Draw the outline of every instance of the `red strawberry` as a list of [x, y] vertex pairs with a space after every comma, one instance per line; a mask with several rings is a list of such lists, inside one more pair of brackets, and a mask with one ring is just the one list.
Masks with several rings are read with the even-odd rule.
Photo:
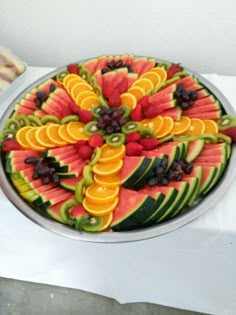
[[74, 74], [78, 74], [79, 72], [78, 65], [76, 64], [69, 64], [67, 67], [68, 72]]
[[158, 107], [158, 106], [151, 104], [146, 108], [144, 110], [144, 116], [147, 118], [152, 118], [156, 117], [159, 113], [160, 111]]
[[154, 149], [158, 146], [159, 142], [157, 139], [153, 138], [144, 138], [140, 140], [140, 144], [142, 145], [144, 150], [150, 150]]
[[73, 113], [79, 114], [80, 108], [77, 104], [73, 102], [69, 102], [68, 104]]
[[79, 109], [79, 117], [81, 122], [86, 123], [87, 123], [93, 120], [93, 116], [91, 112], [87, 110]]
[[101, 136], [103, 135], [96, 133], [98, 134], [95, 134], [91, 135], [88, 141], [89, 146], [92, 148], [101, 147], [103, 145], [104, 141], [103, 137]]
[[140, 104], [143, 109], [147, 108], [150, 104], [149, 101], [149, 97], [147, 96], [143, 96], [140, 100], [139, 98], [138, 104]]
[[142, 116], [142, 109], [141, 104], [138, 103], [135, 108], [131, 111], [130, 118], [134, 121], [141, 121], [143, 117]]
[[139, 139], [140, 141], [142, 137], [141, 137], [140, 133], [136, 132], [133, 132], [129, 133], [126, 137], [126, 143], [135, 142], [139, 141]]
[[22, 150], [21, 146], [20, 146], [16, 140], [12, 139], [7, 139], [3, 141], [2, 144], [2, 150], [6, 152], [14, 150]]
[[126, 146], [126, 154], [129, 156], [138, 156], [142, 154], [143, 146], [140, 144], [136, 142], [129, 142]]
[[90, 159], [91, 158], [93, 153], [93, 149], [88, 145], [84, 145], [80, 147], [79, 146], [78, 151], [79, 157], [84, 160]]
[[183, 70], [183, 66], [182, 68], [180, 65], [172, 63], [167, 72], [167, 79], [170, 79], [174, 74]]
[[86, 140], [79, 140], [73, 145], [76, 147], [77, 151], [81, 146], [88, 145], [88, 141]]

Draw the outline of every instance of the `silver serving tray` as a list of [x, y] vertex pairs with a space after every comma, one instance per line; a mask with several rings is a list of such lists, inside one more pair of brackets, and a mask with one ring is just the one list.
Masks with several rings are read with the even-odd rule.
[[[2, 161], [0, 158], [0, 180], [0, 185], [4, 193], [10, 201], [18, 210], [32, 221], [50, 231], [69, 238], [81, 241], [103, 243], [116, 243], [137, 241], [156, 237], [179, 228], [189, 223], [197, 218], [207, 211], [212, 206], [217, 203], [228, 189], [236, 173], [236, 154], [235, 145], [233, 145], [232, 154], [227, 169], [215, 188], [201, 201], [184, 214], [180, 215], [173, 219], [155, 226], [138, 230], [126, 232], [110, 232], [90, 233], [77, 231], [71, 227], [58, 223], [50, 218], [46, 215], [37, 212], [32, 208], [18, 194], [5, 174]], [[4, 121], [9, 117], [13, 110], [14, 104], [35, 86], [39, 84], [45, 80], [54, 76], [59, 72], [66, 69], [66, 67], [62, 67], [47, 74], [34, 82], [19, 94], [17, 98], [10, 104], [1, 118], [0, 123], [0, 130], [4, 129], [3, 128]], [[213, 85], [207, 80], [193, 71], [185, 68], [185, 70], [192, 74], [200, 80], [219, 100], [228, 114], [236, 115], [234, 109], [223, 94]], [[75, 63], [82, 63], [86, 60], [77, 62]], [[163, 62], [159, 58], [158, 62]]]

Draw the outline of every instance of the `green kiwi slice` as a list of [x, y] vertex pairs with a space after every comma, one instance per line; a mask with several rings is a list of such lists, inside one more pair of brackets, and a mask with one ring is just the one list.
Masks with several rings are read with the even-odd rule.
[[164, 143], [172, 140], [174, 136], [174, 134], [169, 134], [169, 135], [160, 139], [159, 140], [160, 145], [162, 143]]
[[196, 137], [192, 135], [184, 135], [182, 136], [175, 136], [173, 137], [173, 141], [178, 141], [176, 142], [181, 141], [192, 141], [196, 139]]
[[29, 124], [32, 126], [42, 126], [42, 124], [41, 120], [33, 115], [28, 115], [27, 117], [29, 121]]
[[66, 201], [61, 205], [60, 209], [60, 213], [64, 221], [65, 222], [67, 223], [69, 218], [69, 214], [71, 209], [78, 204], [76, 200], [75, 199], [71, 199]]
[[99, 129], [97, 126], [97, 122], [95, 121], [91, 121], [87, 123], [84, 128], [84, 132], [85, 134], [90, 136], [91, 135], [97, 133], [103, 134], [103, 130]]
[[3, 140], [7, 139], [11, 139], [15, 138], [15, 133], [16, 135], [17, 130], [11, 129], [4, 129], [2, 132], [2, 138]]
[[51, 115], [46, 115], [42, 117], [41, 120], [41, 121], [43, 125], [51, 124], [53, 123], [60, 124], [60, 120], [55, 116]]
[[59, 83], [63, 83], [63, 80], [65, 76], [69, 74], [69, 71], [67, 70], [65, 70], [60, 72], [56, 75], [56, 79]]
[[99, 112], [100, 112], [101, 109], [105, 107], [106, 108], [108, 108], [108, 106], [105, 106], [101, 104], [97, 104], [95, 105], [91, 108], [91, 112], [94, 118], [99, 118], [100, 116]]
[[138, 131], [140, 128], [140, 123], [138, 122], [132, 121], [130, 121], [128, 122], [122, 126], [122, 133], [126, 134], [126, 135], [132, 132]]
[[92, 174], [92, 169], [91, 165], [86, 165], [83, 169], [83, 174], [84, 182], [85, 186], [89, 186], [93, 184], [94, 182]]
[[207, 143], [217, 143], [218, 141], [216, 136], [210, 133], [204, 133], [200, 135], [199, 134], [198, 139], [205, 139], [203, 140]]
[[232, 142], [232, 140], [229, 136], [219, 133], [217, 135], [216, 133], [217, 141], [218, 142], [226, 142], [227, 144], [231, 144]]
[[61, 119], [61, 124], [66, 124], [73, 121], [75, 122], [79, 121], [79, 119], [78, 115], [71, 115], [67, 116]]
[[121, 133], [116, 133], [109, 135], [106, 140], [106, 143], [112, 146], [120, 146], [120, 145], [125, 143], [125, 139], [126, 139], [125, 135]]
[[92, 78], [91, 72], [83, 65], [81, 65], [79, 71], [79, 73], [80, 77], [81, 77], [88, 82], [92, 81], [91, 80], [91, 76]]
[[227, 115], [223, 115], [217, 122], [219, 129], [222, 130], [226, 129], [230, 127], [235, 127], [236, 125], [236, 120], [233, 116]]
[[140, 133], [142, 137], [145, 137], [156, 138], [156, 136], [154, 132], [149, 128], [143, 128], [139, 130]]
[[162, 67], [163, 68], [167, 71], [171, 65], [171, 63], [166, 61], [163, 61], [165, 62], [160, 62], [162, 63], [158, 64], [158, 67]]
[[21, 127], [23, 127], [29, 125], [30, 123], [27, 117], [28, 116], [26, 116], [22, 114], [16, 114], [14, 117], [14, 119], [18, 121]]
[[96, 147], [94, 150], [92, 157], [89, 163], [89, 165], [93, 166], [94, 165], [99, 161], [101, 154], [101, 149], [100, 147]]
[[120, 110], [121, 108], [124, 112], [122, 116], [125, 118], [128, 118], [129, 117], [131, 112], [131, 108], [129, 106], [125, 105], [121, 105], [119, 108]]
[[5, 121], [4, 126], [5, 129], [16, 130], [20, 129], [21, 127], [20, 123], [15, 119], [11, 118], [9, 118]]
[[103, 217], [97, 217], [91, 216], [93, 217], [89, 217], [88, 222], [88, 223], [82, 226], [82, 229], [87, 232], [96, 232], [100, 230], [102, 228], [103, 224], [104, 220], [103, 222]]
[[84, 194], [85, 184], [85, 180], [84, 179], [80, 180], [76, 185], [75, 190], [75, 198], [78, 204], [81, 204], [83, 200]]

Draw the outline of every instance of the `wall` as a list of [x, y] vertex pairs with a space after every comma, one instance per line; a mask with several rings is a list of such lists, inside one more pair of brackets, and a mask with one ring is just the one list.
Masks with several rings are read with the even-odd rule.
[[141, 55], [148, 55], [183, 63], [186, 66], [198, 72], [205, 73], [214, 73], [236, 75], [236, 21], [235, 17], [236, 9], [235, 0], [200, 0], [196, 1], [192, 0], [165, 1], [155, 0], [122, 0], [118, 1], [110, 0], [88, 0], [84, 1], [76, 0], [61, 1], [45, 0], [38, 1], [32, 0], [0, 0], [1, 7], [0, 14], [1, 25], [0, 30], [0, 45], [8, 46], [30, 65], [47, 66], [61, 66], [72, 61], [103, 54], [113, 54], [131, 52]]

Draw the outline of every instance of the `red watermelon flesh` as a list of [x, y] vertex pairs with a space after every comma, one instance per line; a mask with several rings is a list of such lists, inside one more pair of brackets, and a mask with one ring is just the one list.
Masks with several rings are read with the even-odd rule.
[[134, 73], [128, 73], [127, 77], [128, 81], [128, 87], [129, 89], [136, 80], [137, 80], [138, 76], [138, 74]]
[[185, 77], [180, 79], [176, 81], [175, 82], [176, 86], [177, 85], [181, 83], [186, 84], [188, 82], [193, 82], [193, 80], [194, 80], [192, 76], [187, 76]]
[[216, 100], [215, 99], [212, 95], [211, 96], [207, 96], [203, 98], [199, 99], [198, 99], [194, 102], [194, 106], [200, 106], [212, 103], [215, 103]]
[[219, 133], [223, 134], [230, 137], [232, 140], [233, 141], [235, 142], [236, 140], [236, 127], [228, 127], [228, 128], [223, 130], [219, 130]]
[[56, 95], [61, 98], [64, 102], [68, 104], [69, 102], [73, 101], [67, 92], [62, 88], [58, 88], [52, 93], [55, 95]]
[[174, 93], [166, 94], [162, 94], [160, 95], [157, 93], [153, 95], [148, 97], [149, 104], [150, 103], [154, 105], [160, 105], [160, 104], [168, 102], [173, 100], [174, 98]]
[[34, 116], [40, 119], [46, 115], [48, 115], [48, 113], [41, 109], [38, 109], [34, 111]]
[[146, 63], [141, 70], [140, 69], [139, 75], [141, 75], [147, 72], [153, 70], [151, 69], [155, 67], [156, 60], [154, 59], [148, 59]]
[[196, 82], [192, 83], [194, 84], [188, 84], [190, 85], [186, 84], [186, 86], [184, 88], [188, 90], [197, 91], [203, 89], [203, 86], [200, 84]]
[[35, 88], [34, 88], [23, 97], [28, 100], [35, 102], [34, 101], [36, 97], [36, 93], [40, 91], [44, 92], [48, 94], [50, 93], [50, 85], [53, 84], [54, 84], [56, 88], [60, 88], [61, 86], [58, 82], [52, 79], [49, 79], [47, 80]]
[[162, 116], [168, 116], [172, 118], [173, 120], [177, 121], [181, 120], [182, 113], [182, 109], [179, 107], [176, 107], [172, 108], [165, 110], [159, 114]]
[[20, 158], [21, 156], [22, 160], [23, 160], [28, 157], [32, 156], [37, 157], [39, 157], [39, 152], [32, 150], [25, 150], [21, 151], [17, 150], [18, 151], [11, 150], [13, 151], [10, 151], [7, 155], [8, 158], [15, 158], [13, 157]]
[[134, 60], [132, 64], [132, 68], [133, 72], [134, 72], [138, 74], [140, 74], [141, 70], [143, 69], [147, 62], [147, 58], [145, 57], [141, 57], [143, 58], [138, 58]]
[[130, 177], [130, 175], [138, 169], [143, 161], [143, 157], [125, 156], [125, 157], [123, 160], [123, 165], [120, 174], [120, 178], [122, 183], [125, 182], [128, 177]]
[[165, 88], [161, 90], [154, 94], [154, 95], [156, 94], [160, 95], [159, 96], [168, 94], [173, 93], [176, 91], [177, 87], [178, 86], [174, 83]]
[[184, 110], [184, 114], [187, 115], [209, 112], [217, 110], [215, 111], [218, 111], [219, 107], [220, 106], [216, 103], [209, 103], [211, 104], [207, 104], [200, 106], [195, 106], [195, 104], [190, 108], [186, 110]]
[[34, 167], [30, 164], [26, 164], [23, 162], [15, 163], [14, 161], [14, 164], [12, 166], [12, 171], [10, 172], [18, 172], [22, 170], [29, 169], [33, 172], [34, 171]]
[[204, 146], [204, 151], [209, 150], [221, 148], [224, 149], [226, 148], [226, 144], [224, 143], [205, 143]]
[[224, 150], [221, 146], [220, 148], [211, 149], [205, 150], [203, 149], [200, 154], [199, 156], [214, 156], [214, 155], [216, 156], [225, 154], [225, 148]]
[[34, 113], [34, 109], [28, 108], [23, 106], [19, 104], [15, 104], [14, 109], [17, 112], [15, 113], [22, 114], [23, 114], [27, 116], [28, 115], [33, 115]]
[[106, 68], [108, 67], [106, 65], [107, 61], [107, 57], [105, 56], [101, 56], [98, 60], [96, 67], [94, 72], [95, 72], [101, 69]]
[[188, 116], [191, 118], [209, 119], [216, 120], [220, 118], [221, 114], [221, 110], [216, 110], [212, 111], [209, 111], [201, 113], [189, 114]]
[[30, 101], [25, 99], [22, 99], [19, 104], [23, 106], [34, 110], [38, 109], [38, 108], [35, 103], [35, 102]]
[[194, 161], [194, 163], [216, 163], [214, 162], [218, 163], [225, 162], [225, 155], [221, 155], [217, 156], [213, 155], [208, 155], [204, 156], [198, 156]]
[[96, 58], [94, 59], [92, 59], [87, 62], [84, 63], [84, 66], [92, 73], [93, 73], [97, 70], [96, 69], [98, 63], [98, 59]]
[[69, 151], [73, 151], [75, 150], [75, 146], [73, 145], [66, 145], [66, 146], [58, 148], [54, 148], [47, 151], [47, 156], [55, 156], [61, 154], [62, 154]]
[[216, 172], [216, 167], [212, 166], [202, 165], [202, 177], [200, 185], [200, 193], [205, 190], [206, 186], [208, 186], [208, 184], [210, 184], [209, 180], [209, 176], [211, 179]]
[[71, 178], [61, 178], [60, 181], [60, 186], [61, 184], [64, 188], [68, 187], [69, 189], [69, 186], [71, 190], [73, 188], [74, 190], [77, 184], [82, 178], [82, 176], [77, 176], [79, 177]]
[[204, 98], [207, 96], [209, 96], [209, 92], [205, 89], [200, 90], [196, 91], [198, 92], [198, 96], [197, 100]]

